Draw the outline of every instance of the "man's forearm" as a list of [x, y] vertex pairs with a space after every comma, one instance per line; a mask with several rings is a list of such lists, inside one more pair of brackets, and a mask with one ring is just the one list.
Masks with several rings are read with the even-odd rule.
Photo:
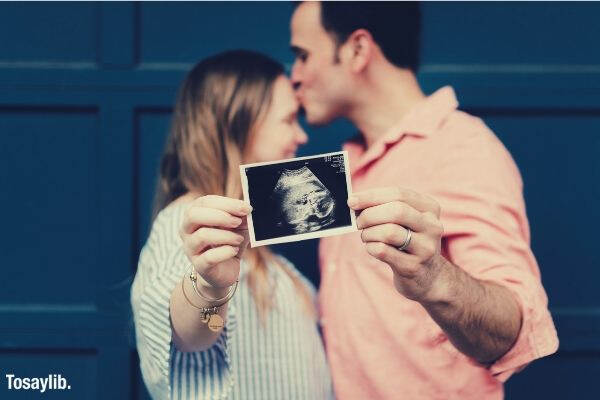
[[430, 315], [443, 330], [455, 347], [463, 353], [483, 364], [490, 364], [504, 355], [514, 344], [520, 331], [522, 320], [520, 308], [513, 294], [507, 289], [494, 283], [475, 279], [460, 268], [451, 263], [443, 257], [439, 257], [440, 268], [439, 283], [427, 300], [421, 302]]

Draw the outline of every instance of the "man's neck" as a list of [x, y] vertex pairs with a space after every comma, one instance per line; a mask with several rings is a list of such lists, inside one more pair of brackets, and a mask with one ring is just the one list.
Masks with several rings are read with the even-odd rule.
[[356, 97], [357, 101], [348, 114], [348, 118], [360, 131], [368, 148], [386, 134], [418, 103], [423, 100], [425, 96], [412, 72], [394, 68], [386, 71], [373, 71], [369, 80], [363, 87]]

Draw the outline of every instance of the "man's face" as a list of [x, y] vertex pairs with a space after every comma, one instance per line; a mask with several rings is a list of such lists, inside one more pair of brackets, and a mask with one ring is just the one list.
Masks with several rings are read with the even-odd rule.
[[333, 39], [324, 29], [321, 24], [320, 7], [319, 2], [303, 2], [296, 8], [291, 21], [291, 47], [296, 55], [291, 78], [296, 90], [297, 96], [305, 111], [307, 120], [311, 124], [325, 124], [344, 114], [350, 89], [348, 83], [348, 74], [343, 62], [336, 62], [336, 45]]

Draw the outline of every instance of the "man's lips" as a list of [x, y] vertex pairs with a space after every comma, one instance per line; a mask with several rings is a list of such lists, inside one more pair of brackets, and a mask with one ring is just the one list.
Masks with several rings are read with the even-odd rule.
[[297, 101], [298, 101], [300, 106], [298, 111], [298, 115], [300, 116], [304, 116], [306, 115], [305, 102], [305, 94], [303, 91], [297, 90], [295, 93]]

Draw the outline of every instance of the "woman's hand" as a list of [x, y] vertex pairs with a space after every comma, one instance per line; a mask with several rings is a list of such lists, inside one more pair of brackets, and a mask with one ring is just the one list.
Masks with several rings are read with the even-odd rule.
[[202, 286], [205, 293], [219, 298], [239, 277], [241, 257], [249, 241], [248, 232], [245, 217], [252, 211], [252, 207], [240, 200], [214, 195], [206, 195], [198, 198], [191, 202], [185, 213], [180, 232], [185, 253], [199, 275], [198, 283]]

